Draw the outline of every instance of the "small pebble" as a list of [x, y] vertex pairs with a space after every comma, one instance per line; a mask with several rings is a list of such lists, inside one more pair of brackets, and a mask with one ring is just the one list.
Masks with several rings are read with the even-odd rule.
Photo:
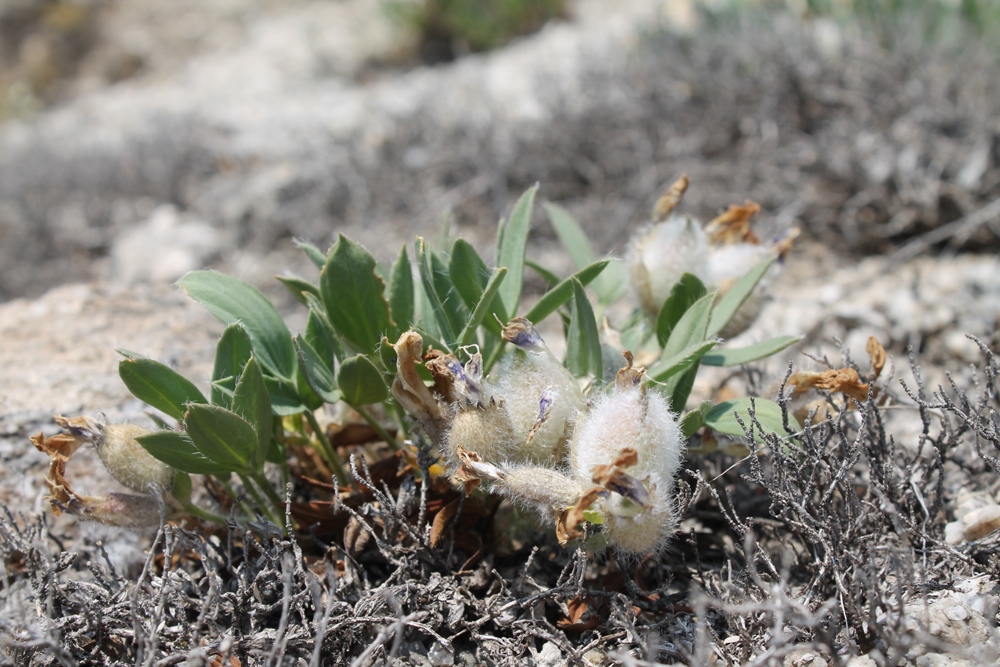
[[430, 663], [435, 667], [449, 667], [455, 664], [455, 659], [454, 652], [435, 640], [431, 645], [428, 651], [427, 656]]

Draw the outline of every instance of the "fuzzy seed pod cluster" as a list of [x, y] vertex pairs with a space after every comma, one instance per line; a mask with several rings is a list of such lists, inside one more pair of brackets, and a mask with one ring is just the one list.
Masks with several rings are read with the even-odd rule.
[[[772, 255], [784, 257], [798, 231], [791, 230], [771, 244], [763, 245], [750, 228], [750, 221], [761, 210], [759, 205], [748, 201], [742, 206], [732, 206], [705, 226], [694, 218], [673, 213], [688, 186], [688, 179], [683, 175], [655, 206], [651, 224], [636, 236], [627, 253], [627, 262], [631, 283], [642, 307], [648, 314], [655, 317], [684, 272], [695, 275], [711, 290], [717, 290], [722, 296], [758, 263]], [[744, 331], [753, 323], [764, 304], [768, 289], [779, 272], [779, 267], [773, 264], [749, 298], [720, 333], [723, 338], [730, 338]]]
[[552, 462], [562, 457], [575, 417], [586, 405], [578, 380], [554, 357], [529, 321], [516, 317], [504, 330], [504, 338], [518, 349], [504, 357], [493, 382], [482, 377], [482, 360], [477, 352], [462, 369], [452, 369], [452, 381], [459, 398], [454, 405], [454, 413], [447, 437], [446, 455], [455, 462], [459, 448], [474, 452], [485, 460], [513, 464]]
[[[619, 371], [612, 392], [598, 395], [589, 404], [578, 382], [550, 352], [530, 322], [518, 317], [504, 328], [504, 338], [517, 348], [500, 362], [493, 376], [483, 378], [481, 357], [475, 352], [464, 365], [451, 355], [431, 353], [424, 363], [435, 379], [435, 387], [445, 424], [427, 418], [434, 410], [422, 404], [412, 412], [426, 426], [443, 434], [439, 441], [446, 461], [467, 490], [480, 484], [538, 512], [541, 517], [555, 524], [561, 543], [584, 534], [580, 529], [587, 511], [601, 515], [610, 544], [623, 555], [639, 555], [660, 549], [677, 527], [674, 482], [686, 446], [676, 419], [662, 395], [646, 389], [644, 370], [631, 367], [631, 355], [626, 354], [628, 365]], [[399, 367], [397, 376], [409, 374], [411, 370]]]

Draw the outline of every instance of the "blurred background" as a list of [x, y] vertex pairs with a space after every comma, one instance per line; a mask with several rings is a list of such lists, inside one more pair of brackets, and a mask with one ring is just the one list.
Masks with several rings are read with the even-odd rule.
[[[1000, 234], [1000, 76], [1000, 2], [979, 0], [0, 0], [0, 300], [36, 296], [67, 282], [98, 280], [112, 283], [171, 282], [188, 270], [212, 265], [280, 293], [272, 275], [307, 264], [291, 242], [296, 236], [325, 247], [343, 231], [386, 260], [415, 235], [457, 230], [486, 250], [498, 219], [526, 187], [541, 182], [540, 197], [563, 204], [590, 230], [601, 251], [623, 252], [623, 238], [646, 220], [652, 203], [682, 171], [692, 178], [685, 210], [705, 219], [746, 198], [761, 203], [764, 229], [801, 226], [803, 247], [817, 247], [841, 264], [868, 256], [997, 251]], [[535, 252], [557, 254], [552, 229], [540, 221], [535, 232]]]

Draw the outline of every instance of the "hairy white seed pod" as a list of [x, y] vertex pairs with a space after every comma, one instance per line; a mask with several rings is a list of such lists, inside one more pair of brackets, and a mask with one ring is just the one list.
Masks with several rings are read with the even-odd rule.
[[501, 397], [508, 413], [518, 451], [511, 460], [519, 463], [530, 462], [555, 464], [562, 458], [576, 415], [586, 408], [586, 401], [577, 379], [552, 355], [529, 321], [516, 317], [505, 329], [503, 337], [520, 348], [502, 359], [493, 385], [494, 395]]
[[502, 403], [492, 400], [486, 405], [475, 405], [460, 407], [456, 410], [447, 434], [447, 456], [452, 466], [457, 465], [459, 460], [457, 454], [460, 448], [476, 453], [483, 461], [494, 462], [503, 462], [516, 458], [518, 449], [510, 419]]
[[672, 215], [664, 221], [649, 228], [639, 234], [628, 250], [626, 260], [629, 270], [630, 280], [644, 310], [651, 315], [656, 315], [669, 295], [671, 290], [684, 273], [691, 273], [705, 281], [708, 256], [708, 240], [701, 223], [687, 216]]
[[580, 483], [570, 477], [563, 471], [546, 467], [530, 466], [515, 466], [506, 469], [502, 478], [495, 487], [513, 501], [529, 506], [545, 518], [549, 519], [578, 502], [585, 489]]
[[108, 525], [134, 529], [148, 528], [159, 525], [162, 517], [169, 517], [176, 504], [165, 502], [165, 499], [155, 495], [141, 495], [113, 492], [103, 496], [74, 496], [63, 509], [84, 519], [93, 520]]
[[522, 462], [555, 463], [562, 457], [573, 420], [586, 403], [576, 379], [557, 361], [545, 355], [515, 353], [506, 357], [501, 363], [495, 388], [497, 395], [502, 396], [510, 419], [513, 438], [518, 448], [511, 460]]
[[94, 440], [95, 447], [102, 462], [115, 479], [127, 487], [140, 493], [155, 494], [164, 493], [171, 488], [174, 472], [171, 467], [152, 456], [136, 441], [137, 437], [151, 433], [148, 429], [135, 424], [122, 423], [106, 425], [100, 437]]
[[[577, 424], [571, 444], [570, 463], [573, 476], [581, 483], [603, 483], [610, 492], [599, 503], [611, 543], [624, 553], [640, 554], [658, 550], [676, 528], [676, 509], [674, 501], [675, 477], [680, 467], [685, 445], [680, 428], [666, 401], [660, 394], [644, 389], [641, 372], [623, 368], [613, 393], [597, 399], [587, 416]], [[619, 468], [623, 455], [630, 449], [635, 452], [632, 465]], [[616, 472], [609, 481], [599, 482], [596, 472], [611, 469]]]
[[58, 416], [54, 419], [61, 427], [73, 434], [90, 440], [94, 445], [98, 455], [108, 472], [119, 482], [134, 491], [147, 494], [162, 494], [171, 488], [174, 470], [148, 453], [135, 439], [151, 432], [145, 428], [131, 423], [107, 424], [90, 417], [63, 418]]

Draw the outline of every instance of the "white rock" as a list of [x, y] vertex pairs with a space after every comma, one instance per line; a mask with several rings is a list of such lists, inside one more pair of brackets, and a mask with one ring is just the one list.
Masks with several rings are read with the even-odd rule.
[[1000, 527], [1000, 505], [990, 505], [972, 511], [962, 517], [962, 521], [964, 525], [964, 537], [966, 541], [974, 541], [982, 538], [988, 535]]
[[783, 661], [783, 667], [826, 667], [829, 663], [822, 655], [821, 653], [814, 649], [797, 649], [786, 655]]
[[435, 667], [448, 667], [455, 664], [455, 657], [454, 652], [438, 642], [434, 640], [428, 650], [427, 656], [430, 663]]
[[111, 250], [112, 264], [112, 280], [120, 284], [132, 285], [141, 282], [169, 285], [187, 272], [205, 267], [209, 260], [220, 251], [227, 235], [207, 224], [196, 220], [184, 219], [174, 206], [159, 206], [147, 220], [117, 238]]
[[540, 650], [536, 652], [533, 650], [531, 651], [534, 658], [536, 667], [558, 667], [563, 664], [564, 660], [563, 654], [556, 644], [549, 642], [545, 642]]

